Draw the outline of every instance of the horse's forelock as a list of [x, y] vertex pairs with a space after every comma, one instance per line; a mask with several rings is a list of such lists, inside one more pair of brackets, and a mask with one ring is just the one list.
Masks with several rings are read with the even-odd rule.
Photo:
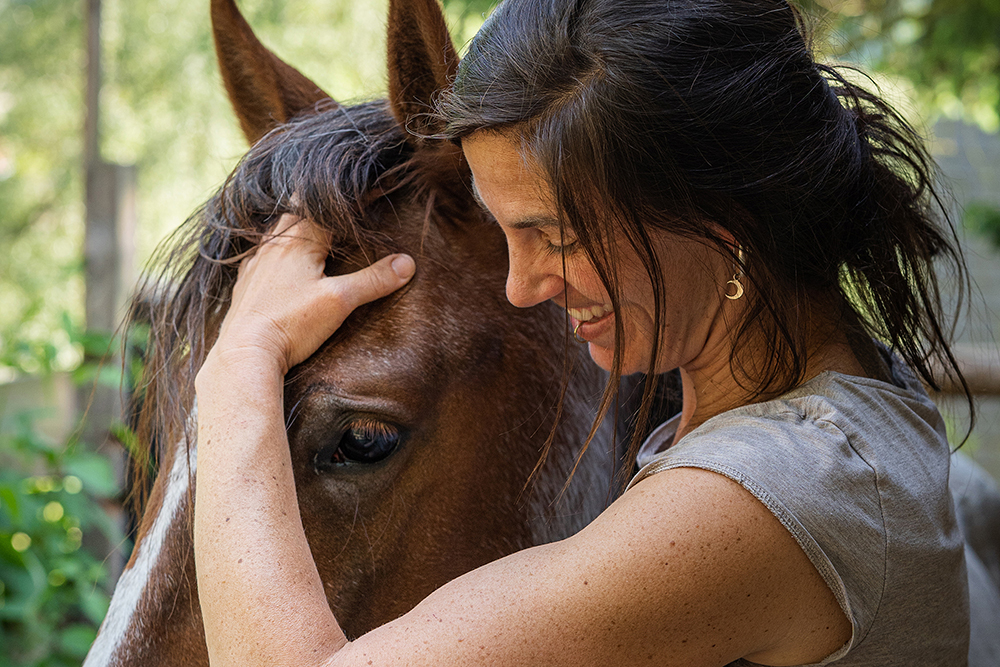
[[[330, 231], [334, 242], [334, 257], [361, 248], [376, 253], [386, 238], [388, 196], [403, 187], [411, 200], [427, 196], [424, 184], [431, 181], [416, 174], [421, 168], [404, 133], [393, 118], [385, 101], [374, 101], [348, 107], [320, 102], [313, 113], [292, 120], [264, 137], [244, 157], [217, 194], [176, 231], [159, 251], [159, 271], [145, 277], [129, 317], [129, 326], [148, 323], [150, 330], [144, 384], [139, 393], [156, 397], [139, 407], [137, 436], [152, 446], [166, 438], [176, 438], [185, 432], [185, 408], [193, 402], [195, 375], [212, 344], [226, 309], [240, 259], [255, 249], [264, 234], [284, 212], [309, 218]], [[137, 470], [140, 486], [148, 485], [148, 470], [144, 464]], [[144, 500], [140, 492], [137, 506]]]
[[393, 186], [408, 170], [413, 151], [404, 134], [392, 118], [384, 101], [348, 106], [320, 105], [316, 112], [293, 120], [268, 135], [252, 148], [231, 176], [221, 193], [221, 203], [228, 223], [257, 232], [265, 231], [279, 214], [290, 213], [309, 218], [332, 232], [335, 239], [359, 238], [378, 225], [367, 215], [374, 198]]

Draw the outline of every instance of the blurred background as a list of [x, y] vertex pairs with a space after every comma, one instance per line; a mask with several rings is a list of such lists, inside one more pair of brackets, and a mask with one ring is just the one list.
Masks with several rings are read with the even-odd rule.
[[[0, 665], [79, 665], [107, 608], [109, 592], [129, 552], [134, 521], [123, 508], [128, 486], [127, 458], [146, 449], [131, 438], [121, 406], [140, 364], [142, 331], [131, 334], [124, 364], [114, 332], [134, 282], [159, 243], [219, 187], [246, 147], [225, 98], [212, 47], [207, 0], [0, 0]], [[799, 5], [815, 30], [815, 48], [827, 59], [860, 65], [926, 137], [954, 197], [954, 215], [977, 286], [959, 325], [960, 354], [978, 395], [979, 421], [962, 448], [1000, 479], [1000, 363], [996, 344], [1000, 323], [1000, 26], [1000, 3], [977, 0], [810, 0]], [[241, 0], [240, 7], [264, 42], [342, 102], [369, 99], [384, 94], [385, 1], [381, 0]], [[487, 0], [447, 0], [444, 6], [457, 44], [466, 44], [493, 4]], [[968, 430], [968, 412], [952, 395], [939, 395], [957, 445]]]

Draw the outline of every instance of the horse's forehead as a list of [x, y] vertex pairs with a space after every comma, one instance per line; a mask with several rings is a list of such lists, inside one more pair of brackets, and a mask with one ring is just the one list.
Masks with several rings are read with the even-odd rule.
[[502, 231], [477, 208], [428, 212], [426, 201], [401, 191], [373, 204], [372, 221], [380, 230], [373, 234], [392, 237], [391, 244], [380, 250], [354, 248], [341, 261], [338, 271], [353, 271], [385, 253], [403, 251], [415, 256], [418, 271], [409, 285], [378, 303], [360, 308], [349, 317], [340, 331], [298, 370], [286, 396], [294, 400], [321, 384], [348, 395], [386, 397], [413, 408], [430, 399], [426, 387], [454, 383], [486, 366], [500, 367], [506, 331], [534, 325], [531, 317], [507, 303], [504, 294], [508, 252]]
[[411, 287], [397, 296], [390, 296], [384, 304], [356, 311], [346, 323], [343, 330], [326, 344], [302, 367], [292, 388], [293, 394], [316, 384], [334, 385], [353, 395], [380, 395], [408, 404], [419, 403], [428, 386], [459, 381], [468, 374], [477, 374], [485, 367], [500, 367], [504, 356], [505, 326], [511, 316], [525, 318], [526, 312], [515, 312], [503, 297], [503, 273], [489, 281], [473, 267], [457, 267], [426, 257], [421, 261], [418, 257], [418, 273], [422, 265], [428, 269], [423, 276], [418, 276]]
[[332, 372], [362, 374], [375, 384], [390, 378], [404, 383], [409, 376], [416, 382], [423, 382], [428, 374], [443, 365], [448, 365], [468, 345], [469, 337], [464, 332], [469, 328], [460, 321], [453, 303], [437, 303], [421, 290], [416, 289], [400, 297], [399, 301], [386, 308], [376, 308], [372, 315], [363, 311], [356, 313], [357, 320], [346, 323], [344, 332], [322, 347], [309, 365], [307, 372], [319, 375]]

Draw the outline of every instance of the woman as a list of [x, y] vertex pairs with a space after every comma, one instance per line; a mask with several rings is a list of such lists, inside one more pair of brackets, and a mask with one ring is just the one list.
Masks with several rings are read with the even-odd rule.
[[[510, 260], [507, 298], [525, 308], [550, 299], [566, 308], [576, 335], [611, 374], [681, 370], [684, 409], [643, 445], [644, 468], [610, 509], [572, 539], [516, 553], [447, 584], [402, 618], [348, 643], [329, 608], [298, 521], [281, 407], [283, 376], [331, 335], [353, 308], [402, 287], [416, 270], [411, 257], [391, 256], [354, 275], [324, 278], [327, 242], [310, 222], [283, 217], [270, 240], [243, 266], [223, 328], [197, 379], [200, 449], [195, 533], [199, 588], [213, 664], [460, 665], [610, 664], [725, 665], [739, 660], [770, 665], [964, 664], [969, 643], [963, 552], [947, 490], [948, 452], [940, 417], [913, 374], [933, 385], [932, 359], [960, 377], [948, 347], [931, 258], [945, 256], [963, 273], [961, 259], [933, 219], [935, 197], [926, 156], [911, 130], [878, 99], [813, 61], [792, 8], [780, 1], [505, 0], [476, 37], [440, 110], [472, 169], [474, 191], [507, 236]], [[263, 596], [252, 583], [257, 576], [272, 582]]]

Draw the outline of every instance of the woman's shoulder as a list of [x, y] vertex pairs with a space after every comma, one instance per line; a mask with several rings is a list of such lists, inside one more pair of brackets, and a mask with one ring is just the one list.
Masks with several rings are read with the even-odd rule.
[[[682, 467], [702, 468], [727, 476], [751, 492], [789, 528], [820, 568], [839, 547], [883, 554], [886, 540], [912, 533], [934, 534], [943, 541], [954, 523], [948, 489], [950, 451], [941, 416], [920, 385], [899, 368], [893, 368], [893, 383], [825, 371], [778, 399], [744, 406], [715, 416], [673, 444], [669, 425], [654, 432], [642, 450], [641, 468], [632, 483], [664, 470]], [[860, 568], [872, 570], [863, 576], [873, 581], [882, 576], [878, 558]], [[908, 519], [912, 516], [933, 516], [935, 521], [924, 524]]]
[[[794, 537], [852, 620], [854, 632], [850, 650], [879, 643], [879, 637], [890, 636], [887, 620], [913, 607], [908, 593], [918, 597], [933, 590], [961, 594], [961, 545], [948, 492], [949, 451], [940, 415], [920, 385], [901, 368], [894, 368], [893, 383], [825, 371], [779, 399], [741, 407], [714, 417], [672, 444], [668, 425], [653, 433], [645, 448], [642, 468], [633, 483], [664, 470], [688, 467], [705, 469], [726, 476], [752, 493]], [[944, 651], [962, 650], [949, 645]]]
[[921, 386], [898, 361], [890, 367], [893, 383], [834, 372], [823, 372], [779, 398], [740, 407], [713, 417], [675, 443], [676, 417], [654, 430], [639, 450], [640, 478], [690, 456], [707, 456], [717, 459], [721, 465], [734, 464], [744, 458], [757, 465], [770, 460], [787, 476], [795, 472], [793, 465], [808, 466], [811, 478], [818, 483], [817, 472], [826, 471], [836, 480], [845, 478], [852, 464], [871, 474], [906, 474], [912, 466], [907, 461], [919, 462], [939, 484], [947, 481], [949, 450], [942, 416]]

